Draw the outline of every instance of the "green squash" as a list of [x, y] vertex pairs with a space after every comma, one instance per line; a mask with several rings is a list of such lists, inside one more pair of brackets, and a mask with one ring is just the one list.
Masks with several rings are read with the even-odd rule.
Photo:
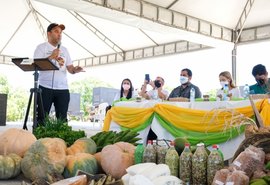
[[178, 137], [174, 139], [174, 142], [175, 148], [179, 156], [180, 156], [185, 147], [185, 143], [189, 143], [187, 139], [185, 138], [187, 137]]
[[19, 175], [21, 171], [21, 162], [22, 158], [18, 155], [13, 153], [12, 154], [6, 155], [0, 155], [0, 179], [7, 179], [15, 177]]
[[24, 157], [21, 162], [21, 167], [22, 171], [26, 178], [30, 179], [33, 181], [38, 178], [44, 179], [45, 180], [49, 180], [50, 177], [55, 174], [62, 174], [63, 171], [66, 164], [66, 145], [65, 141], [59, 138], [43, 138], [38, 140], [33, 144], [32, 144], [28, 151], [25, 153]]
[[74, 155], [68, 155], [67, 158], [67, 162], [66, 166], [64, 170], [63, 176], [66, 178], [72, 177], [76, 175], [77, 170], [81, 170], [90, 174], [96, 174], [98, 171], [98, 165], [96, 160], [94, 156], [88, 153], [78, 153]]

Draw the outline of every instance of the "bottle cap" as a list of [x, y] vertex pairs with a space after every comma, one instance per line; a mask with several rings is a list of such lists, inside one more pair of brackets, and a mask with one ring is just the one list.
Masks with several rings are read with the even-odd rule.
[[199, 143], [198, 142], [197, 147], [204, 146], [204, 143]]
[[152, 140], [148, 140], [147, 144], [148, 143], [149, 144], [153, 144], [153, 141]]
[[185, 147], [189, 147], [191, 145], [189, 143], [185, 143]]

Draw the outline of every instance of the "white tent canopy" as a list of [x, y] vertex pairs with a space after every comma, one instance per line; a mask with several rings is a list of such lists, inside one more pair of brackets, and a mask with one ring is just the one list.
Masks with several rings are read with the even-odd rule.
[[244, 29], [239, 40], [241, 42], [270, 38], [270, 0], [218, 0], [165, 0], [146, 0], [142, 1], [134, 0], [55, 0], [10, 0], [0, 2], [0, 15], [1, 23], [0, 27], [1, 31], [0, 38], [0, 63], [10, 63], [10, 58], [5, 56], [18, 57], [32, 57], [36, 45], [46, 40], [46, 29], [49, 24], [53, 22], [61, 23], [66, 26], [63, 37], [63, 44], [71, 51], [71, 56], [73, 60], [77, 60], [83, 66], [89, 66], [143, 58], [196, 50], [203, 49], [209, 47], [225, 47], [233, 49], [234, 43], [240, 30]]

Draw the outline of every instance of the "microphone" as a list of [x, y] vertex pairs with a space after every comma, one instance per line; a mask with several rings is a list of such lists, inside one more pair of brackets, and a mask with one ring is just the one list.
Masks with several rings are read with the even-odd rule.
[[57, 46], [57, 49], [59, 49], [61, 45], [61, 44], [60, 40]]
[[[60, 66], [60, 67], [63, 66], [64, 62], [64, 60], [59, 56], [58, 55], [57, 59], [56, 59]], [[59, 41], [57, 45], [57, 49], [59, 49], [61, 45], [61, 41]], [[60, 53], [59, 54], [60, 56]]]

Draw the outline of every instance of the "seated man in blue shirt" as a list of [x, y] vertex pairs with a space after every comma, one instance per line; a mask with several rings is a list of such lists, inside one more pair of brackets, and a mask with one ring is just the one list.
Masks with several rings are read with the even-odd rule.
[[259, 64], [255, 66], [254, 66], [252, 71], [252, 75], [253, 75], [257, 83], [251, 86], [250, 87], [250, 93], [253, 94], [269, 94], [270, 92], [270, 78], [268, 78], [268, 73], [264, 65], [260, 64]]
[[194, 85], [190, 82], [192, 78], [192, 71], [190, 69], [184, 68], [186, 69], [182, 69], [180, 75], [180, 81], [181, 85], [175, 88], [170, 94], [168, 98], [170, 101], [170, 98], [178, 98], [176, 97], [190, 98], [190, 91], [192, 87], [195, 89], [195, 98], [201, 98], [201, 93], [200, 89], [196, 86]]

